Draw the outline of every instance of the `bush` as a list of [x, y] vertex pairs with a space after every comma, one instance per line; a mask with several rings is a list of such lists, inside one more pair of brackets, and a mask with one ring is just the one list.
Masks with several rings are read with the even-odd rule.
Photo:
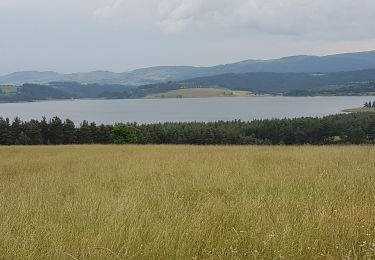
[[113, 128], [111, 138], [112, 138], [112, 142], [116, 144], [135, 144], [140, 143], [141, 139], [141, 135], [140, 131], [136, 127], [127, 125], [125, 124], [116, 124]]

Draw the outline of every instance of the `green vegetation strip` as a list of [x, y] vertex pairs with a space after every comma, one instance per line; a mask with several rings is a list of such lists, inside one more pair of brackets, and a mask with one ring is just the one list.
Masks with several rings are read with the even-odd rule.
[[356, 108], [342, 110], [345, 112], [354, 113], [364, 113], [368, 112], [373, 113], [375, 112], [375, 107], [373, 108]]

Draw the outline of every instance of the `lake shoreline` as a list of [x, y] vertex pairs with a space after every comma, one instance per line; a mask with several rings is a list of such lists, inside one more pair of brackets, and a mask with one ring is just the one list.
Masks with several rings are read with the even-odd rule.
[[0, 117], [7, 118], [13, 118], [18, 117], [24, 120], [40, 119], [44, 116], [49, 119], [57, 116], [61, 118], [68, 118], [77, 123], [87, 120], [91, 122], [110, 124], [117, 122], [155, 123], [172, 122], [192, 122], [196, 121], [203, 122], [228, 121], [237, 120], [248, 121], [260, 119], [276, 119], [306, 117], [319, 117], [343, 113], [344, 109], [361, 106], [369, 97], [295, 97], [273, 96], [257, 96], [255, 97], [233, 97], [189, 98], [177, 99], [173, 98], [153, 99], [89, 99], [47, 100], [34, 102], [12, 103], [0, 103]]
[[[170, 100], [193, 99], [204, 99], [227, 98], [250, 98], [271, 97], [294, 98], [302, 99], [303, 98], [323, 98], [330, 97], [334, 98], [351, 97], [373, 97], [375, 96], [363, 95], [337, 95], [339, 96], [334, 95], [308, 96], [290, 96], [278, 94], [252, 94], [254, 95], [242, 96], [229, 96], [222, 95], [224, 96], [190, 97], [154, 97], [132, 98], [78, 98], [56, 99], [52, 99], [32, 100], [26, 101], [28, 100], [18, 101], [0, 101], [0, 105], [3, 104], [13, 104], [32, 103], [36, 103], [62, 101], [84, 101], [86, 100], [98, 101], [123, 100]], [[356, 107], [352, 109], [357, 109]]]

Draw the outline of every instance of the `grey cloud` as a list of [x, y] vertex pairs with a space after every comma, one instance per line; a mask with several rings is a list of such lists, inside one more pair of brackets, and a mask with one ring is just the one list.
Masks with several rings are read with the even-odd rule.
[[111, 5], [102, 7], [95, 10], [95, 15], [105, 18], [122, 20], [126, 24], [137, 25], [137, 22], [149, 27], [156, 26], [165, 33], [179, 33], [191, 27], [195, 29], [229, 28], [244, 27], [250, 30], [265, 33], [272, 33], [320, 36], [329, 38], [350, 39], [354, 37], [373, 37], [375, 33], [371, 26], [375, 23], [375, 1], [371, 0], [333, 0], [329, 1], [324, 0], [209, 0], [117, 0]]
[[73, 72], [100, 69], [118, 71], [124, 71], [140, 67], [159, 65], [211, 65], [253, 58], [275, 58], [283, 56], [299, 54], [326, 54], [335, 52], [356, 51], [374, 49], [375, 35], [373, 28], [375, 21], [375, 0], [205, 0], [0, 0], [0, 30], [1, 34], [0, 49], [0, 74], [21, 70], [55, 70], [61, 72]]

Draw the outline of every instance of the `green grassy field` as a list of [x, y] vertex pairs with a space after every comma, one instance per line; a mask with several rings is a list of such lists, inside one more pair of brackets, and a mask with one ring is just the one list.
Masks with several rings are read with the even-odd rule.
[[174, 90], [167, 92], [148, 95], [146, 98], [192, 98], [213, 97], [237, 97], [254, 96], [254, 94], [248, 91], [236, 91], [225, 88], [217, 88], [211, 87], [213, 88], [190, 88]]
[[0, 85], [0, 89], [3, 94], [13, 94], [17, 93], [17, 91], [19, 88], [15, 86]]
[[342, 111], [344, 112], [354, 113], [369, 112], [375, 112], [375, 108], [354, 108], [350, 109], [346, 109]]
[[92, 146], [41, 147], [0, 147], [0, 259], [371, 259], [375, 258], [375, 146], [315, 147], [308, 146], [298, 147], [148, 146]]

